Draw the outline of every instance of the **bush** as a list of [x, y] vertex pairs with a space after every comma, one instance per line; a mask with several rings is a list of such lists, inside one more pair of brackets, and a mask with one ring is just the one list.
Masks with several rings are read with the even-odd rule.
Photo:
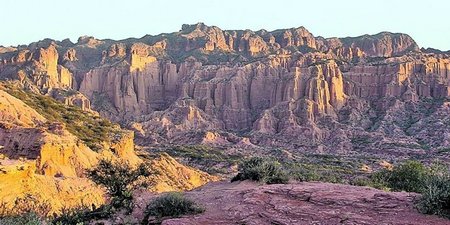
[[267, 159], [258, 157], [254, 157], [245, 161], [239, 165], [239, 173], [231, 180], [232, 182], [240, 180], [246, 180], [261, 181], [268, 184], [273, 184], [288, 183], [289, 179], [286, 173], [282, 168], [279, 162], [271, 159]]
[[384, 184], [392, 190], [395, 191], [403, 191], [421, 193], [424, 186], [424, 182], [428, 172], [426, 168], [422, 163], [415, 161], [406, 161], [406, 162], [396, 167], [391, 171], [385, 170], [375, 173], [371, 178], [378, 183]]
[[431, 214], [438, 215], [450, 218], [450, 176], [448, 172], [448, 168], [440, 166], [435, 166], [430, 170], [430, 175], [426, 177], [422, 191], [422, 195], [416, 205], [419, 211], [425, 214]]
[[43, 220], [35, 213], [26, 213], [26, 214], [14, 216], [9, 216], [1, 218], [0, 219], [0, 224], [3, 225], [38, 225], [45, 224]]
[[111, 197], [111, 204], [115, 209], [124, 208], [131, 212], [132, 208], [132, 190], [134, 187], [134, 183], [139, 177], [144, 176], [148, 176], [149, 172], [147, 168], [142, 164], [136, 169], [127, 163], [122, 161], [114, 163], [110, 161], [102, 159], [94, 169], [88, 171], [87, 176], [93, 181], [97, 184], [104, 186]]
[[91, 208], [86, 206], [73, 209], [63, 209], [61, 215], [53, 219], [51, 224], [58, 225], [81, 225], [85, 224], [85, 222], [97, 219], [102, 219], [107, 218], [113, 213], [111, 205], [105, 205], [99, 208]]
[[390, 171], [384, 170], [373, 174], [371, 178], [373, 182], [384, 185], [395, 191], [403, 191], [416, 192], [421, 194], [421, 196], [416, 203], [417, 209], [422, 213], [442, 216], [450, 218], [450, 179], [449, 168], [446, 166], [438, 164], [428, 168], [419, 162], [413, 161], [408, 161]]
[[184, 197], [181, 193], [173, 192], [172, 193], [168, 193], [156, 198], [147, 205], [145, 215], [146, 215], [144, 221], [147, 221], [150, 216], [158, 218], [169, 217], [178, 217], [183, 215], [192, 214], [196, 214], [204, 212], [204, 209], [198, 205], [193, 201]]

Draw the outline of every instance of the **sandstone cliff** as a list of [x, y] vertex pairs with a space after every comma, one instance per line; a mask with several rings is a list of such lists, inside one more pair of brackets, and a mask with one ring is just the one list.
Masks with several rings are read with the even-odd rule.
[[[96, 166], [99, 159], [106, 158], [113, 161], [118, 160], [125, 161], [134, 166], [144, 161], [135, 154], [134, 133], [130, 131], [125, 131], [102, 120], [97, 125], [95, 121], [98, 115], [90, 111], [86, 112], [72, 106], [66, 106], [50, 98], [18, 89], [21, 86], [14, 83], [2, 83], [0, 93], [0, 180], [0, 196], [3, 213], [16, 208], [25, 207], [45, 208], [50, 215], [66, 210], [82, 206], [101, 205], [106, 201], [104, 190], [85, 177], [85, 171]], [[179, 163], [168, 155], [163, 155], [158, 158], [147, 162], [151, 165], [151, 170], [156, 173], [146, 179], [151, 183], [151, 190], [160, 192], [175, 190], [189, 190], [204, 184], [217, 178]], [[105, 139], [99, 139], [100, 148], [90, 144], [91, 139], [86, 139], [82, 133], [90, 131], [80, 129], [73, 125], [79, 123], [97, 132], [107, 132]]]
[[[193, 139], [191, 134], [220, 131], [232, 133], [248, 139], [249, 144], [259, 146], [284, 147], [303, 151], [353, 153], [363, 150], [376, 154], [376, 149], [418, 154], [430, 146], [445, 149], [447, 144], [440, 145], [411, 127], [420, 127], [429, 120], [430, 112], [445, 110], [445, 103], [450, 95], [449, 80], [450, 60], [445, 52], [420, 49], [413, 39], [405, 34], [383, 32], [375, 35], [341, 38], [316, 37], [303, 27], [270, 31], [226, 30], [200, 23], [192, 25], [183, 25], [179, 32], [118, 41], [81, 37], [78, 42], [45, 40], [31, 44], [27, 47], [4, 49], [0, 55], [0, 79], [17, 79], [29, 89], [49, 95], [69, 105], [77, 105], [88, 111], [92, 108], [112, 120], [124, 124], [138, 132], [136, 140], [147, 145], [162, 145], [166, 143], [187, 143], [202, 138]], [[446, 135], [450, 129], [447, 125], [439, 129]]]
[[[103, 204], [105, 200], [103, 190], [85, 177], [84, 171], [95, 166], [99, 158], [103, 157], [120, 158], [128, 161], [134, 165], [141, 161], [134, 152], [133, 134], [124, 134], [100, 151], [94, 151], [90, 148], [78, 137], [67, 130], [66, 124], [55, 121], [51, 116], [49, 120], [36, 111], [41, 108], [34, 109], [19, 99], [0, 89], [1, 106], [0, 115], [0, 151], [1, 157], [0, 161], [1, 177], [0, 193], [3, 204], [7, 207], [23, 207], [15, 205], [18, 198], [27, 201], [33, 201], [36, 207], [49, 205], [49, 213], [58, 212], [62, 209], [67, 208], [77, 207], [83, 204], [88, 205], [98, 205]], [[17, 94], [12, 86], [6, 84], [3, 89], [12, 93]], [[27, 97], [20, 95], [24, 100]], [[26, 91], [21, 93], [26, 95]]]

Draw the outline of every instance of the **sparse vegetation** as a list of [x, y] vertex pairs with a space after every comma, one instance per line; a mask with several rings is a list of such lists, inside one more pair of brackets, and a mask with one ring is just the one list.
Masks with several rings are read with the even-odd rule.
[[30, 195], [27, 195], [16, 198], [13, 207], [8, 207], [5, 202], [0, 204], [0, 225], [40, 225], [45, 221], [45, 217], [49, 216], [49, 213], [51, 208], [48, 202], [43, 203], [38, 201], [34, 196]]
[[166, 217], [178, 217], [184, 215], [192, 214], [196, 214], [204, 212], [204, 209], [193, 201], [187, 198], [181, 193], [175, 192], [171, 192], [173, 193], [168, 193], [156, 198], [149, 203], [146, 208], [144, 222], [146, 222], [149, 217], [154, 217], [158, 219]]
[[246, 180], [250, 180], [263, 182], [267, 184], [279, 184], [288, 183], [289, 179], [288, 175], [282, 168], [281, 164], [277, 161], [273, 159], [263, 158], [258, 157], [254, 157], [245, 161], [239, 165], [239, 173], [231, 181]]
[[126, 213], [131, 213], [133, 206], [133, 201], [132, 191], [135, 186], [136, 181], [141, 177], [151, 175], [148, 169], [143, 163], [136, 168], [123, 161], [112, 162], [103, 158], [95, 168], [87, 171], [87, 176], [96, 183], [105, 187], [108, 194], [110, 195], [111, 199], [110, 203], [102, 206], [98, 208], [86, 206], [75, 209], [69, 209], [63, 210], [62, 214], [53, 220], [53, 224], [79, 224], [96, 219], [102, 219], [107, 218], [116, 213], [124, 209]]
[[56, 225], [84, 225], [86, 222], [97, 219], [102, 219], [107, 218], [113, 214], [114, 212], [112, 209], [111, 205], [105, 205], [98, 208], [93, 208], [85, 206], [73, 209], [63, 209], [61, 215], [60, 215], [52, 220], [51, 224]]
[[112, 197], [111, 202], [112, 207], [117, 209], [124, 208], [131, 212], [132, 208], [132, 190], [134, 187], [134, 182], [138, 180], [139, 177], [144, 176], [148, 176], [150, 172], [143, 163], [138, 168], [134, 168], [126, 162], [120, 161], [116, 162], [112, 162], [104, 159], [102, 159], [95, 168], [88, 171], [87, 174], [90, 179], [96, 183], [105, 187], [109, 195]]
[[0, 224], [3, 225], [40, 225], [44, 224], [44, 220], [41, 218], [35, 213], [26, 213], [21, 215], [11, 216], [1, 217], [0, 220]]
[[238, 154], [233, 155], [225, 153], [223, 149], [215, 148], [206, 146], [196, 145], [191, 146], [176, 146], [165, 149], [159, 151], [165, 152], [174, 157], [181, 158], [190, 166], [194, 167], [211, 174], [222, 174], [227, 173], [227, 169], [234, 165], [239, 164], [242, 158], [242, 156]]
[[416, 203], [416, 206], [419, 211], [425, 214], [433, 214], [450, 218], [450, 176], [448, 166], [440, 164], [435, 164], [430, 167], [427, 167], [421, 163], [416, 161], [407, 161], [396, 167], [392, 171], [384, 170], [374, 173], [371, 177], [370, 184], [375, 184], [380, 186], [377, 188], [386, 187], [394, 191], [401, 191], [416, 192], [422, 194]]
[[422, 163], [415, 161], [407, 161], [400, 165], [395, 167], [392, 171], [387, 170], [383, 170], [376, 173], [372, 175], [372, 179], [374, 182], [386, 184], [387, 187], [394, 191], [403, 191], [421, 193], [424, 187], [425, 180], [428, 175], [428, 171], [426, 167]]
[[68, 131], [77, 137], [93, 150], [100, 150], [102, 147], [101, 143], [111, 141], [118, 136], [121, 136], [122, 132], [119, 125], [111, 123], [110, 121], [93, 114], [86, 112], [75, 106], [68, 106], [50, 97], [22, 90], [11, 85], [6, 85], [4, 90], [13, 96], [21, 100], [47, 119], [51, 123], [57, 122], [64, 124]]
[[427, 176], [425, 177], [424, 184], [422, 190], [422, 195], [417, 203], [417, 207], [419, 211], [425, 214], [432, 214], [450, 218], [450, 175], [447, 167], [442, 165], [434, 165], [429, 171]]

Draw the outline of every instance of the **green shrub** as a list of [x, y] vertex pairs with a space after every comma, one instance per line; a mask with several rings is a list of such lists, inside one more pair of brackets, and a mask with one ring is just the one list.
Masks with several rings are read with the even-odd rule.
[[107, 218], [113, 214], [112, 207], [109, 205], [105, 205], [99, 208], [91, 208], [86, 206], [73, 209], [63, 209], [61, 215], [53, 219], [51, 224], [56, 225], [82, 225], [87, 223], [85, 222], [91, 221], [97, 219], [102, 219]]
[[124, 208], [131, 212], [132, 208], [132, 190], [134, 187], [134, 183], [139, 177], [144, 176], [148, 176], [150, 172], [146, 167], [142, 164], [136, 169], [127, 163], [122, 161], [114, 162], [102, 159], [95, 168], [88, 171], [87, 174], [89, 178], [97, 184], [104, 186], [111, 197], [111, 205], [117, 209]]
[[381, 186], [386, 186], [395, 191], [401, 191], [416, 192], [421, 194], [421, 196], [416, 203], [417, 209], [422, 213], [442, 216], [450, 218], [450, 175], [448, 166], [440, 165], [434, 165], [431, 167], [426, 167], [419, 162], [413, 161], [408, 161], [396, 167], [391, 171], [383, 170], [373, 174], [371, 177], [371, 183], [381, 184]]
[[156, 198], [149, 203], [146, 208], [144, 223], [151, 216], [158, 218], [169, 217], [178, 217], [184, 215], [192, 214], [196, 214], [204, 212], [204, 209], [198, 205], [193, 201], [184, 197], [181, 193], [173, 192], [172, 193], [168, 193]]
[[26, 214], [14, 216], [9, 216], [0, 218], [0, 224], [3, 225], [38, 225], [45, 224], [43, 219], [42, 219], [35, 213], [26, 213]]
[[373, 179], [379, 183], [385, 183], [387, 187], [394, 191], [403, 191], [421, 193], [424, 186], [425, 177], [427, 176], [427, 169], [422, 163], [415, 161], [407, 161], [401, 165], [394, 167], [393, 171], [383, 170], [373, 175]]
[[288, 183], [289, 179], [288, 175], [286, 173], [282, 168], [280, 163], [272, 159], [269, 159], [257, 157], [253, 157], [245, 161], [239, 165], [239, 172], [231, 181], [246, 180], [260, 181], [269, 184]]
[[366, 186], [371, 187], [382, 190], [388, 191], [389, 189], [385, 181], [384, 180], [384, 171], [382, 172], [378, 172], [374, 173], [369, 176], [359, 176], [354, 178], [350, 181], [350, 185], [359, 186]]
[[416, 205], [419, 211], [425, 214], [431, 214], [438, 215], [450, 218], [450, 176], [448, 172], [448, 168], [441, 166], [434, 166], [431, 170], [429, 175], [425, 178], [424, 185], [422, 191], [422, 195]]

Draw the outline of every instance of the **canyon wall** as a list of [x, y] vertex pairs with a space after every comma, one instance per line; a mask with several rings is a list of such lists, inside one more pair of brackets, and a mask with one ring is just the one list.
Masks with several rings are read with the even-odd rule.
[[[66, 40], [59, 42], [48, 39], [25, 46], [3, 50], [0, 54], [0, 78], [5, 79], [17, 79], [29, 89], [53, 96], [60, 101], [70, 105], [78, 105], [88, 112], [91, 107], [110, 119], [127, 125], [138, 133], [137, 138], [151, 144], [166, 142], [186, 132], [217, 130], [251, 135], [254, 142], [267, 141], [267, 137], [258, 141], [259, 135], [273, 135], [277, 134], [298, 140], [307, 139], [315, 149], [327, 148], [332, 132], [339, 132], [334, 137], [344, 139], [342, 148], [354, 149], [349, 140], [355, 135], [347, 125], [357, 126], [363, 129], [377, 130], [377, 118], [385, 116], [392, 105], [391, 99], [397, 99], [406, 104], [421, 104], [425, 99], [442, 100], [450, 96], [449, 80], [450, 60], [446, 53], [420, 49], [412, 38], [405, 34], [383, 32], [379, 34], [348, 38], [328, 38], [316, 37], [303, 27], [272, 31], [226, 30], [200, 23], [192, 25], [183, 25], [179, 32], [119, 41], [107, 40], [98, 40], [92, 37], [81, 37], [76, 44]], [[335, 122], [341, 125], [331, 128]], [[330, 118], [332, 122], [322, 123]]]

